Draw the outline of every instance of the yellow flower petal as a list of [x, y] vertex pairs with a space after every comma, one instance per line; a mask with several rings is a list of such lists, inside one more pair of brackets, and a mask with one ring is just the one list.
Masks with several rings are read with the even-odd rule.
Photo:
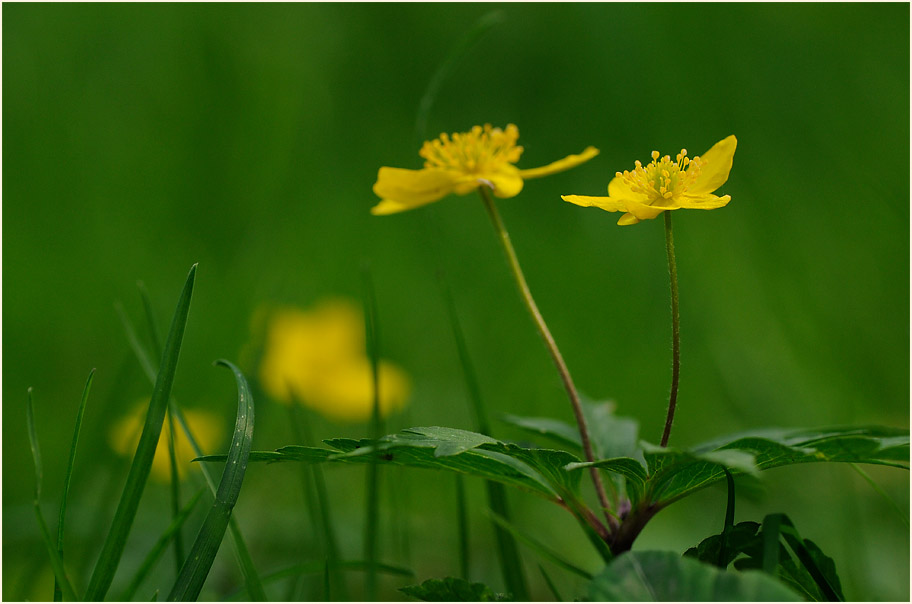
[[599, 154], [599, 150], [591, 146], [585, 149], [582, 153], [568, 156], [545, 166], [533, 169], [520, 170], [519, 175], [521, 179], [527, 179], [536, 178], [549, 175], [570, 169], [587, 161]]
[[737, 143], [736, 137], [732, 135], [715, 144], [712, 148], [700, 157], [702, 163], [701, 172], [687, 192], [689, 196], [699, 197], [703, 194], [711, 193], [720, 187], [727, 181], [732, 165]]
[[664, 211], [668, 209], [677, 209], [674, 207], [658, 207], [642, 204], [636, 201], [628, 200], [626, 203], [626, 211], [640, 220], [651, 219], [655, 218]]
[[707, 210], [721, 208], [728, 204], [731, 198], [728, 194], [720, 197], [712, 194], [705, 194], [700, 196], [696, 196], [686, 195], [681, 197], [678, 201], [678, 207], [686, 209], [702, 209]]
[[378, 173], [378, 178], [373, 188], [374, 193], [383, 200], [370, 211], [376, 215], [390, 214], [407, 210], [431, 203], [440, 199], [453, 191], [459, 180], [458, 176], [449, 171], [433, 169], [412, 170], [387, 167], [381, 167]]
[[583, 207], [597, 207], [607, 211], [614, 212], [620, 211], [627, 212], [626, 201], [610, 197], [570, 195], [561, 196], [563, 200]]
[[617, 224], [623, 226], [637, 224], [640, 220], [630, 213], [626, 213], [618, 220]]
[[492, 174], [484, 175], [481, 178], [488, 181], [494, 185], [493, 191], [495, 196], [502, 198], [508, 198], [513, 197], [519, 194], [523, 187], [523, 179], [520, 171], [512, 166], [506, 166], [501, 171]]

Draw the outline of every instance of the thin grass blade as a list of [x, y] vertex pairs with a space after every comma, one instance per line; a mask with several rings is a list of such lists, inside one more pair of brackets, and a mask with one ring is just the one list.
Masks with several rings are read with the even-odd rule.
[[187, 503], [166, 529], [149, 552], [128, 586], [120, 597], [120, 601], [131, 601], [142, 582], [147, 576], [169, 545], [177, 535], [206, 490], [201, 488]]
[[34, 505], [37, 521], [48, 552], [50, 562], [55, 578], [55, 585], [59, 585], [63, 597], [70, 602], [78, 599], [66, 574], [62, 559], [53, 542], [40, 506], [41, 486], [43, 478], [43, 472], [39, 445], [35, 426], [32, 396], [32, 387], [28, 391], [26, 412], [27, 420], [27, 426], [36, 479]]
[[[372, 383], [372, 409], [370, 427], [371, 438], [376, 441], [383, 436], [383, 426], [380, 413], [379, 360], [379, 340], [376, 299], [369, 266], [365, 263], [362, 268], [363, 287], [365, 296], [364, 307], [367, 347], [370, 360]], [[375, 461], [368, 466], [367, 476], [366, 519], [365, 526], [364, 553], [368, 568], [366, 578], [366, 598], [372, 601], [376, 599], [376, 581], [377, 543], [379, 519], [379, 464]]]
[[177, 365], [191, 300], [197, 265], [191, 267], [175, 311], [143, 429], [128, 477], [109, 532], [89, 583], [86, 595], [86, 600], [97, 601], [103, 600], [112, 582], [121, 558], [150, 470], [160, 435]]
[[517, 539], [544, 557], [550, 560], [561, 567], [588, 580], [592, 579], [593, 575], [575, 565], [567, 560], [562, 556], [532, 537], [524, 533], [514, 526], [492, 512], [489, 513], [493, 521], [507, 530]]
[[[64, 557], [64, 531], [68, 494], [71, 482], [72, 472], [74, 467], [79, 435], [89, 393], [94, 377], [95, 371], [93, 367], [86, 381], [77, 414], [70, 454], [64, 480], [64, 485], [58, 521], [57, 542], [57, 551], [62, 561]], [[54, 601], [62, 601], [62, 592], [59, 584], [55, 578], [54, 595]]]
[[[441, 270], [438, 275], [461, 365], [478, 432], [491, 436], [492, 432], [475, 370], [471, 360], [452, 293], [444, 274]], [[502, 527], [495, 523], [493, 527], [501, 569], [507, 590], [518, 600], [529, 600], [529, 595], [527, 583], [516, 541], [512, 535]], [[511, 517], [509, 511], [506, 490], [502, 484], [486, 481], [485, 486], [489, 506], [494, 513], [509, 522]]]
[[[257, 572], [254, 566], [247, 547], [235, 518], [231, 516], [229, 527], [231, 532], [235, 555], [253, 601], [263, 601], [267, 599]], [[146, 351], [136, 336], [135, 329], [120, 305], [115, 305], [122, 321], [130, 346], [148, 379], [154, 384], [156, 379], [156, 372], [152, 366]], [[184, 434], [187, 438], [196, 456], [201, 457], [203, 453], [176, 400], [172, 396], [169, 406], [169, 412], [173, 414]], [[213, 497], [216, 493], [217, 487], [209, 469], [202, 463], [200, 468]]]
[[168, 597], [169, 601], [194, 601], [198, 598], [228, 527], [229, 519], [242, 487], [250, 452], [254, 429], [254, 402], [246, 380], [238, 368], [228, 361], [218, 360], [217, 364], [228, 368], [234, 374], [238, 391], [238, 408], [235, 429], [215, 501], [200, 530], [177, 580]]
[[461, 578], [469, 580], [470, 557], [468, 521], [468, 516], [464, 482], [463, 475], [456, 475], [455, 477], [457, 512], [457, 529], [458, 537]]
[[550, 577], [546, 572], [543, 567], [539, 564], [538, 566], [539, 570], [543, 577], [549, 589], [552, 593], [556, 601], [561, 602], [565, 601], [557, 589]]
[[910, 529], [910, 520], [908, 515], [902, 510], [897, 502], [878, 484], [873, 479], [873, 478], [856, 463], [850, 463], [849, 465], [871, 486], [873, 490], [879, 494], [890, 506], [907, 528]]

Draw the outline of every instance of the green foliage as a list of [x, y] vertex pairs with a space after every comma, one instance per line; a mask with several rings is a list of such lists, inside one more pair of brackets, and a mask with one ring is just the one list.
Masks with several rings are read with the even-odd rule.
[[722, 535], [715, 535], [703, 540], [698, 546], [688, 549], [684, 555], [725, 568], [732, 562], [737, 569], [760, 569], [778, 578], [809, 600], [820, 601], [841, 601], [845, 599], [834, 561], [822, 552], [814, 542], [801, 538], [791, 521], [783, 514], [771, 514], [766, 517], [762, 525], [755, 522], [742, 522], [735, 525], [727, 536], [724, 556], [720, 554]]
[[513, 601], [508, 595], [495, 593], [490, 587], [481, 583], [471, 583], [463, 579], [450, 577], [443, 579], [430, 579], [423, 582], [419, 585], [403, 587], [399, 590], [418, 600], [433, 602], [480, 602]]
[[628, 552], [616, 558], [589, 584], [585, 599], [591, 601], [800, 601], [800, 597], [777, 581], [760, 572], [735, 573], [722, 571], [715, 567], [690, 558], [683, 558], [674, 552], [647, 551], [643, 552]]
[[110, 587], [119, 563], [151, 468], [171, 391], [190, 305], [197, 265], [192, 266], [178, 302], [164, 350], [159, 372], [156, 379], [144, 426], [128, 477], [109, 532], [91, 578], [86, 594], [86, 600], [102, 600]]
[[238, 368], [228, 361], [221, 360], [216, 363], [226, 367], [233, 372], [238, 388], [238, 408], [235, 428], [225, 466], [213, 505], [202, 526], [168, 598], [171, 601], [193, 601], [197, 599], [226, 532], [231, 514], [241, 490], [250, 452], [254, 428], [254, 402], [245, 378]]

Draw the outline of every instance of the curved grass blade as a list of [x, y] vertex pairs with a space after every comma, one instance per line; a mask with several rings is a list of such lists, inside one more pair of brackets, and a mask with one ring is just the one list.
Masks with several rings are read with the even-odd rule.
[[[229, 523], [235, 555], [252, 598], [256, 601], [265, 601], [267, 598], [235, 518], [232, 516]], [[156, 372], [153, 368], [146, 351], [136, 336], [135, 330], [120, 305], [115, 305], [121, 318], [129, 343], [148, 379], [154, 384], [156, 379]], [[183, 432], [187, 438], [196, 456], [200, 458], [203, 454], [194, 435], [182, 413], [176, 401], [172, 396], [169, 406], [169, 412], [173, 414]], [[213, 478], [208, 468], [201, 464], [201, 470], [211, 493], [215, 495], [217, 489]]]
[[[93, 367], [86, 381], [77, 415], [68, 464], [66, 470], [58, 523], [57, 540], [57, 551], [62, 561], [64, 555], [64, 532], [67, 501], [76, 454], [78, 440], [85, 409], [95, 372]], [[54, 601], [62, 601], [62, 592], [59, 583], [55, 578], [54, 595]]]
[[32, 396], [32, 387], [28, 391], [26, 414], [27, 418], [27, 426], [36, 479], [34, 505], [36, 516], [49, 556], [51, 566], [55, 576], [55, 581], [60, 587], [63, 597], [70, 601], [76, 601], [77, 597], [66, 574], [62, 559], [54, 545], [40, 507], [41, 486], [43, 475], [40, 451], [34, 419]]
[[452, 49], [431, 79], [419, 104], [416, 121], [415, 131], [418, 138], [424, 140], [427, 128], [427, 117], [440, 88], [450, 73], [468, 53], [474, 44], [493, 26], [505, 20], [505, 13], [500, 10], [495, 10], [482, 16], [474, 25]]
[[121, 558], [148, 477], [160, 435], [178, 361], [180, 349], [189, 311], [197, 265], [195, 263], [191, 268], [177, 305], [162, 358], [161, 366], [156, 379], [144, 426], [128, 477], [109, 532], [89, 583], [86, 595], [86, 600], [97, 601], [103, 600], [112, 582]]
[[543, 567], [539, 564], [538, 566], [539, 570], [543, 577], [549, 589], [552, 593], [555, 599], [554, 601], [561, 602], [565, 601], [557, 589], [550, 577], [546, 572]]
[[904, 524], [908, 530], [910, 527], [910, 520], [908, 516], [900, 507], [897, 503], [880, 485], [875, 482], [871, 476], [855, 463], [848, 464], [871, 486], [873, 490], [879, 494], [890, 506]]
[[228, 361], [220, 360], [215, 363], [228, 368], [234, 375], [238, 390], [238, 411], [227, 459], [214, 503], [197, 535], [186, 561], [168, 597], [169, 601], [193, 601], [198, 598], [223, 540], [228, 526], [228, 520], [240, 494], [247, 468], [247, 461], [250, 456], [250, 445], [253, 440], [254, 404], [247, 382], [240, 370]]
[[238, 408], [235, 429], [214, 504], [206, 518], [189, 553], [188, 557], [168, 597], [169, 601], [194, 601], [198, 598], [229, 524], [229, 519], [241, 490], [250, 452], [254, 428], [254, 402], [246, 380], [238, 368], [228, 361], [220, 360], [216, 364], [226, 367], [234, 374], [238, 391]]
[[149, 551], [139, 569], [127, 588], [120, 597], [120, 601], [131, 601], [140, 585], [157, 562], [171, 542], [179, 532], [206, 490], [201, 488], [187, 503], [159, 538], [155, 545]]

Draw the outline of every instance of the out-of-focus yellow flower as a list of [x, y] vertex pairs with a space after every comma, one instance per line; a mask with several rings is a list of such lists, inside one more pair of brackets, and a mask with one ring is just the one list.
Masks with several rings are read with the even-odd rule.
[[425, 160], [424, 168], [420, 170], [381, 167], [372, 191], [383, 200], [370, 211], [375, 215], [392, 214], [416, 208], [437, 201], [451, 193], [465, 195], [483, 185], [492, 188], [495, 195], [502, 198], [514, 197], [522, 190], [524, 180], [548, 175], [569, 169], [594, 157], [599, 151], [591, 146], [578, 155], [572, 155], [540, 168], [521, 170], [514, 165], [519, 159], [524, 147], [515, 145], [519, 135], [518, 128], [510, 123], [504, 130], [487, 124], [483, 127], [475, 125], [470, 132], [439, 135], [438, 139], [425, 142], [419, 153]]
[[[130, 414], [116, 421], [109, 432], [109, 443], [113, 450], [119, 454], [127, 456], [135, 453], [145, 420], [148, 407], [148, 400], [138, 404]], [[213, 453], [215, 448], [222, 440], [226, 426], [217, 415], [203, 411], [187, 409], [182, 409], [184, 417], [198, 444], [204, 453]], [[151, 469], [151, 477], [162, 482], [170, 481], [169, 439], [170, 435], [170, 426], [166, 415]], [[196, 456], [189, 441], [180, 426], [175, 419], [175, 452], [179, 476], [183, 478], [191, 467], [191, 462]]]
[[689, 209], [716, 209], [724, 206], [732, 199], [727, 195], [721, 197], [711, 194], [727, 181], [738, 141], [733, 134], [717, 143], [702, 156], [688, 158], [686, 149], [682, 149], [673, 162], [668, 154], [662, 158], [657, 150], [652, 152], [652, 162], [645, 167], [637, 160], [633, 171], [618, 172], [608, 186], [609, 197], [596, 197], [573, 195], [561, 196], [565, 201], [586, 207], [594, 206], [612, 212], [622, 211], [626, 213], [617, 221], [619, 225], [635, 224], [644, 219], [653, 219], [666, 210]]
[[[269, 317], [263, 356], [259, 368], [259, 379], [264, 391], [277, 400], [285, 403], [298, 402], [334, 419], [344, 421], [364, 421], [370, 417], [373, 409], [373, 383], [370, 363], [365, 351], [363, 314], [352, 303], [334, 298], [323, 302], [309, 312], [289, 307], [275, 311]], [[409, 379], [403, 371], [389, 361], [381, 360], [378, 367], [381, 415], [386, 416], [405, 405], [410, 389]]]

